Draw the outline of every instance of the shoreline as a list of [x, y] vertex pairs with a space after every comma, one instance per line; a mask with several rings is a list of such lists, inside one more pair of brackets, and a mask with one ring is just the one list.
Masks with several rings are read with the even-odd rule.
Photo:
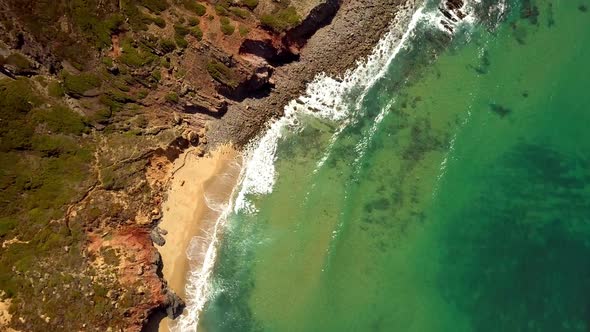
[[[158, 227], [163, 230], [162, 234], [166, 242], [163, 246], [156, 246], [162, 258], [163, 267], [162, 271], [163, 277], [167, 282], [167, 287], [181, 298], [186, 300], [186, 289], [189, 273], [203, 263], [202, 258], [211, 241], [211, 230], [221, 212], [214, 205], [219, 205], [227, 203], [237, 182], [240, 169], [240, 153], [229, 145], [223, 145], [203, 157], [199, 157], [194, 154], [194, 150], [187, 151], [176, 160], [173, 166], [174, 172], [167, 193], [167, 197], [163, 205], [163, 215]], [[159, 323], [159, 331], [169, 331], [169, 324], [172, 320], [165, 316]], [[190, 246], [190, 260], [187, 254], [187, 250]]]
[[[362, 0], [358, 4], [345, 0], [333, 19], [330, 23], [316, 32], [302, 49], [300, 60], [275, 68], [276, 87], [269, 96], [261, 98], [248, 98], [239, 103], [230, 104], [228, 112], [222, 117], [209, 123], [210, 129], [205, 133], [213, 156], [229, 142], [235, 145], [236, 154], [253, 139], [268, 129], [269, 121], [273, 118], [281, 118], [288, 103], [305, 94], [306, 86], [319, 74], [323, 72], [334, 77], [338, 77], [357, 66], [358, 62], [367, 58], [384, 35], [388, 32], [393, 20], [401, 10], [413, 7], [414, 0], [387, 0], [376, 5], [370, 0]], [[166, 245], [158, 247], [164, 264], [163, 277], [168, 283], [168, 287], [183, 299], [188, 302], [185, 292], [188, 271], [199, 271], [203, 265], [204, 253], [211, 244], [211, 230], [221, 212], [217, 212], [216, 217], [207, 217], [202, 209], [196, 208], [194, 220], [201, 220], [195, 224], [185, 223], [191, 227], [186, 233], [195, 234], [189, 237], [185, 234], [183, 240], [184, 250], [180, 253], [164, 253]], [[188, 258], [184, 253], [188, 245], [196, 245], [201, 257]], [[178, 199], [169, 196], [163, 206], [164, 217], [159, 226], [170, 231], [165, 220], [169, 202]], [[176, 196], [177, 188], [181, 169], [173, 177], [168, 193]], [[229, 201], [240, 172], [236, 172], [234, 185], [225, 191], [224, 202]], [[169, 323], [173, 321], [166, 317], [160, 323], [158, 331], [169, 331]], [[192, 244], [190, 238], [198, 237], [206, 233], [210, 237]], [[204, 184], [215, 177], [211, 176], [197, 180]], [[165, 235], [166, 241], [174, 241], [175, 237], [169, 234]], [[354, 46], [343, 49], [343, 45], [347, 45], [354, 39]], [[169, 263], [172, 256], [176, 257], [175, 263]], [[186, 309], [175, 321], [186, 315]], [[203, 201], [199, 206], [206, 206]], [[180, 231], [184, 228], [176, 226]], [[206, 218], [208, 223], [202, 223]], [[178, 267], [173, 266], [178, 262]], [[183, 159], [184, 153], [179, 159]]]

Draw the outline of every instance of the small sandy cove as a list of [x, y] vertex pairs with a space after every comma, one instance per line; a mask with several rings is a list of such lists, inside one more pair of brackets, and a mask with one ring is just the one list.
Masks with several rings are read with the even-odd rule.
[[[185, 300], [185, 287], [187, 275], [191, 266], [197, 269], [201, 259], [193, 259], [189, 262], [186, 251], [192, 239], [196, 237], [197, 245], [191, 246], [197, 251], [206, 250], [210, 241], [210, 232], [221, 212], [217, 209], [211, 209], [206, 202], [206, 196], [210, 205], [227, 203], [239, 177], [241, 157], [231, 146], [222, 146], [204, 157], [197, 157], [192, 150], [187, 151], [176, 160], [173, 166], [173, 174], [166, 200], [163, 205], [163, 217], [158, 227], [168, 232], [164, 237], [166, 241], [164, 246], [158, 247], [163, 263], [163, 274], [170, 288]], [[160, 325], [159, 332], [168, 332], [169, 318], [164, 318]], [[191, 253], [191, 256], [199, 256], [199, 253]]]

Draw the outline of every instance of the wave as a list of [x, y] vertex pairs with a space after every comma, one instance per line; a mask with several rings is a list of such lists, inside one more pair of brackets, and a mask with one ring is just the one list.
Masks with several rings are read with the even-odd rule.
[[[209, 233], [203, 238], [194, 238], [186, 252], [191, 261], [201, 263], [199, 268], [191, 269], [186, 288], [187, 304], [185, 313], [171, 327], [171, 331], [197, 331], [200, 314], [213, 290], [209, 281], [215, 262], [220, 234], [230, 213], [256, 213], [256, 208], [249, 198], [253, 196], [272, 193], [277, 175], [275, 169], [276, 153], [279, 142], [289, 134], [295, 133], [301, 127], [305, 117], [311, 117], [340, 124], [334, 134], [333, 142], [361, 109], [361, 105], [369, 90], [384, 76], [392, 62], [404, 47], [408, 46], [408, 41], [420, 23], [444, 29], [433, 22], [440, 19], [434, 12], [424, 12], [424, 4], [417, 8], [409, 1], [399, 11], [387, 32], [366, 59], [358, 61], [354, 69], [348, 71], [339, 78], [332, 78], [323, 73], [316, 76], [314, 80], [307, 85], [304, 95], [288, 103], [284, 110], [284, 116], [270, 123], [267, 130], [244, 149], [243, 165], [240, 172], [238, 183], [233, 189], [230, 200], [225, 202], [216, 201], [213, 197], [206, 196], [207, 204], [211, 209], [220, 213]], [[374, 132], [391, 105], [387, 105], [381, 111], [372, 131]], [[320, 168], [330, 153], [330, 146], [318, 165]]]
[[408, 2], [405, 6], [400, 9], [388, 31], [365, 60], [358, 61], [355, 68], [344, 73], [341, 78], [332, 78], [323, 73], [316, 76], [314, 80], [307, 85], [304, 95], [290, 102], [285, 108], [284, 116], [270, 124], [269, 129], [245, 149], [245, 171], [234, 206], [234, 212], [243, 211], [247, 213], [253, 213], [257, 211], [255, 205], [249, 200], [247, 196], [268, 194], [272, 192], [276, 178], [275, 162], [278, 143], [286, 134], [295, 132], [302, 122], [304, 116], [308, 116], [341, 123], [340, 130], [335, 131], [337, 135], [355, 113], [361, 109], [361, 104], [367, 93], [376, 82], [385, 75], [390, 64], [405, 46], [407, 41], [420, 22], [428, 16], [423, 12], [424, 7], [416, 8]]

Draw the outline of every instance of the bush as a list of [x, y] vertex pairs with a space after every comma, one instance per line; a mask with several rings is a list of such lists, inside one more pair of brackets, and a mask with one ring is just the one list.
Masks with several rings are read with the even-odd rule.
[[158, 58], [150, 52], [149, 48], [143, 45], [140, 47], [134, 47], [132, 44], [130, 39], [125, 39], [121, 42], [122, 50], [122, 55], [118, 58], [122, 63], [130, 67], [139, 68], [151, 63]]
[[84, 73], [77, 75], [70, 74], [66, 72], [63, 72], [64, 83], [64, 87], [67, 94], [75, 96], [82, 96], [84, 92], [99, 87], [101, 83], [100, 79], [96, 75], [89, 73]]
[[161, 50], [165, 53], [169, 53], [175, 50], [176, 49], [176, 45], [174, 41], [170, 39], [162, 39], [160, 42], [160, 46]]
[[199, 16], [203, 16], [206, 12], [206, 7], [196, 2], [196, 0], [184, 0], [183, 3], [184, 7], [189, 10], [193, 12]]
[[199, 24], [200, 22], [200, 20], [198, 18], [194, 17], [190, 17], [188, 20], [188, 24], [193, 27]]
[[182, 35], [176, 34], [175, 37], [175, 42], [178, 47], [182, 49], [186, 48], [188, 46], [188, 42]]
[[169, 7], [169, 5], [166, 0], [140, 0], [139, 3], [151, 11], [155, 13], [159, 13], [165, 10]]
[[179, 97], [176, 93], [172, 92], [168, 94], [167, 94], [165, 98], [167, 102], [174, 103], [176, 103], [175, 104], [179, 102]]
[[202, 40], [203, 34], [202, 30], [197, 26], [198, 27], [195, 27], [190, 30], [190, 34], [198, 40]]
[[153, 17], [153, 23], [157, 26], [161, 28], [165, 28], [166, 26], [166, 22], [163, 18], [159, 17], [155, 17], [154, 19]]
[[54, 132], [66, 134], [80, 135], [87, 131], [85, 123], [82, 116], [68, 108], [63, 106], [56, 106], [50, 109], [38, 109], [33, 112], [33, 120], [38, 123], [44, 123], [48, 129]]
[[49, 96], [56, 98], [58, 98], [64, 96], [65, 93], [63, 88], [61, 84], [59, 82], [53, 81], [54, 82], [50, 82], [48, 86], [48, 92]]
[[234, 88], [237, 87], [237, 83], [235, 80], [233, 71], [223, 63], [213, 60], [207, 64], [207, 70], [210, 75], [217, 81], [223, 84]]
[[0, 219], [0, 237], [4, 237], [6, 235], [12, 230], [17, 227], [19, 223], [18, 220], [10, 218], [11, 217], [3, 217], [1, 218]]
[[251, 9], [252, 10], [257, 7], [259, 1], [257, 0], [241, 0], [241, 3], [245, 6]]
[[229, 18], [225, 17], [220, 17], [221, 29], [222, 32], [226, 35], [231, 35], [233, 34], [235, 30], [235, 26], [233, 26], [230, 22]]
[[5, 64], [11, 65], [16, 67], [17, 69], [22, 70], [28, 70], [33, 69], [33, 65], [32, 64], [27, 58], [22, 55], [18, 53], [15, 53], [11, 54], [7, 57], [3, 59], [0, 59], [0, 65]]
[[185, 36], [189, 33], [189, 29], [181, 25], [174, 25], [174, 29], [176, 34], [184, 37]]
[[223, 16], [228, 16], [229, 14], [228, 10], [223, 5], [219, 4], [218, 3], [215, 7], [215, 10], [218, 15]]
[[249, 32], [250, 31], [249, 28], [242, 26], [239, 27], [239, 32], [242, 37], [245, 37]]
[[235, 30], [235, 26], [234, 26], [230, 24], [226, 25], [221, 25], [221, 31], [226, 35], [231, 35], [233, 34]]
[[261, 22], [264, 26], [269, 28], [276, 32], [282, 32], [294, 26], [300, 22], [301, 18], [297, 13], [294, 7], [291, 6], [287, 8], [282, 9], [277, 12], [273, 14], [266, 14], [261, 16]]
[[245, 10], [238, 7], [231, 7], [230, 10], [231, 13], [238, 17], [239, 17], [243, 19], [247, 18], [249, 14], [248, 11]]

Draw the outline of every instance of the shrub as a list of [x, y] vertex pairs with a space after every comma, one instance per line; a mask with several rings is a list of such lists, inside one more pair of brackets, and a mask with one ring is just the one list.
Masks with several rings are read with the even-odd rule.
[[257, 7], [259, 1], [257, 0], [241, 0], [241, 3], [252, 10]]
[[232, 24], [229, 24], [225, 25], [221, 25], [221, 31], [226, 35], [231, 35], [233, 34], [235, 30], [235, 26], [231, 25]]
[[92, 89], [100, 86], [101, 82], [99, 78], [95, 75], [90, 73], [84, 73], [77, 75], [70, 74], [66, 72], [63, 72], [64, 82], [64, 86], [66, 93], [72, 95], [77, 96], [81, 96], [85, 92]]
[[142, 67], [152, 62], [157, 58], [150, 51], [146, 46], [138, 47], [134, 47], [131, 43], [131, 39], [124, 39], [121, 44], [122, 48], [122, 54], [119, 59], [122, 63], [130, 67], [137, 68]]
[[240, 26], [239, 28], [239, 32], [242, 37], [243, 37], [247, 36], [250, 31], [250, 29], [249, 28], [244, 26]]
[[282, 9], [277, 12], [273, 14], [268, 14], [262, 15], [261, 19], [261, 23], [265, 26], [271, 29], [276, 32], [282, 32], [294, 26], [300, 22], [301, 18], [297, 13], [294, 7], [291, 6], [287, 8]]
[[18, 220], [10, 218], [11, 217], [3, 217], [1, 218], [0, 219], [0, 237], [4, 237], [6, 235], [12, 230], [17, 227], [19, 223]]
[[165, 98], [167, 102], [174, 103], [176, 103], [175, 104], [179, 102], [179, 97], [176, 93], [172, 92], [168, 94], [167, 94]]
[[199, 24], [200, 22], [200, 20], [198, 18], [194, 17], [190, 17], [188, 20], [188, 24], [193, 27]]
[[159, 69], [154, 70], [151, 74], [151, 75], [157, 82], [161, 81], [161, 73]]
[[20, 70], [28, 70], [33, 69], [33, 65], [32, 64], [27, 58], [22, 55], [18, 53], [12, 53], [14, 54], [10, 54], [7, 58], [1, 59], [0, 64], [8, 64], [14, 66]]
[[176, 49], [176, 45], [174, 41], [170, 39], [162, 39], [160, 42], [160, 46], [161, 50], [165, 53], [169, 53], [175, 50]]
[[153, 21], [156, 25], [157, 26], [161, 28], [165, 28], [166, 26], [166, 22], [163, 18], [159, 17], [155, 17], [154, 19], [153, 17]]
[[231, 13], [238, 17], [239, 17], [243, 19], [247, 18], [249, 14], [248, 11], [245, 10], [238, 7], [231, 7], [230, 10]]
[[225, 17], [220, 17], [221, 29], [222, 32], [226, 35], [231, 35], [233, 34], [235, 30], [235, 26], [233, 26], [230, 22], [229, 18]]
[[223, 84], [234, 88], [237, 87], [237, 83], [235, 80], [233, 71], [223, 63], [213, 60], [207, 64], [207, 70], [211, 77], [217, 81]]
[[203, 34], [202, 30], [197, 26], [198, 27], [195, 27], [190, 30], [190, 34], [198, 40], [202, 40]]
[[188, 46], [188, 42], [182, 35], [176, 34], [175, 37], [175, 42], [178, 47], [182, 49], [186, 48]]
[[168, 2], [165, 0], [140, 0], [139, 3], [151, 11], [155, 13], [159, 13], [167, 9], [169, 6]]
[[80, 135], [87, 131], [85, 123], [82, 116], [68, 108], [63, 106], [56, 106], [50, 109], [39, 109], [34, 111], [33, 118], [36, 123], [44, 123], [52, 132], [56, 132], [66, 134]]
[[189, 10], [193, 12], [199, 16], [203, 16], [206, 12], [206, 7], [196, 2], [196, 0], [184, 0], [183, 3], [184, 7]]
[[218, 15], [223, 16], [228, 16], [229, 14], [228, 10], [222, 5], [221, 4], [217, 4], [215, 7], [215, 10]]
[[174, 29], [176, 34], [184, 37], [185, 36], [189, 33], [189, 29], [181, 25], [174, 25]]
[[59, 82], [53, 81], [48, 84], [48, 92], [49, 96], [56, 98], [58, 98], [64, 96], [65, 93], [63, 88], [61, 84]]

